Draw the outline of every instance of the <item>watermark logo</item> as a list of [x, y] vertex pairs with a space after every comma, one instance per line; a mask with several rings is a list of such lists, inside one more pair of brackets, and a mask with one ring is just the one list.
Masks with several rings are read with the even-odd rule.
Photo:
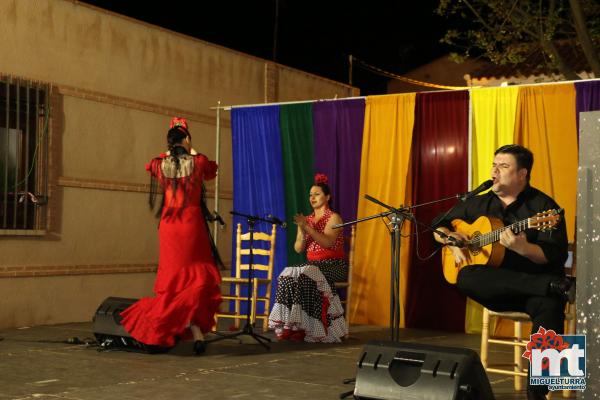
[[530, 385], [547, 385], [550, 390], [584, 390], [586, 386], [585, 380], [586, 372], [586, 335], [561, 335], [552, 330], [546, 330], [541, 326], [536, 334], [531, 335], [525, 351], [522, 356], [530, 361]]

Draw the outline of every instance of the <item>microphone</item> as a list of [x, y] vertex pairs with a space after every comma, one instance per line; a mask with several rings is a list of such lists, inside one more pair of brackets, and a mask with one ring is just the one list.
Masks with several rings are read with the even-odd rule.
[[493, 186], [493, 179], [492, 181], [491, 179], [484, 182], [475, 189], [462, 195], [459, 195], [460, 200], [464, 202], [465, 201], [490, 188]]
[[217, 211], [214, 211], [214, 220], [216, 220], [219, 224], [222, 227], [220, 228], [224, 228], [226, 227], [226, 223], [225, 222]]
[[272, 215], [273, 214], [268, 214], [267, 217], [269, 219], [274, 223], [277, 225], [282, 226], [280, 227], [285, 228], [287, 227], [287, 223]]

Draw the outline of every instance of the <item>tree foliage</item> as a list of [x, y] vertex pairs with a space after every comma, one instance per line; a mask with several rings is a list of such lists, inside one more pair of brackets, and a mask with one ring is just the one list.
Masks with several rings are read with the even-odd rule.
[[600, 78], [599, 44], [600, 46], [600, 3], [595, 0], [440, 0], [437, 10], [438, 14], [454, 18], [460, 21], [462, 26], [448, 30], [442, 41], [456, 47], [459, 51], [451, 55], [458, 63], [466, 58], [484, 56], [497, 65], [515, 65], [523, 62], [540, 50], [544, 56], [544, 65], [538, 66], [547, 73], [558, 70], [568, 79], [580, 79], [573, 67], [573, 60], [563, 56], [559, 50], [559, 46], [576, 46], [577, 53], [583, 53], [591, 71]]

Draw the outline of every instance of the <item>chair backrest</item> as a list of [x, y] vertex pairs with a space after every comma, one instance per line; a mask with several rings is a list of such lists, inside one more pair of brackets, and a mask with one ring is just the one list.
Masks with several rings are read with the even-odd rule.
[[345, 238], [348, 242], [348, 277], [346, 282], [342, 282], [336, 283], [336, 287], [345, 288], [346, 292], [345, 300], [341, 301], [344, 306], [345, 313], [346, 327], [348, 332], [350, 325], [349, 306], [351, 302], [352, 278], [352, 273], [354, 262], [355, 245], [356, 229], [356, 225], [353, 225], [351, 229], [350, 235]]
[[348, 279], [344, 282], [336, 282], [336, 287], [341, 288], [347, 288], [346, 300], [342, 300], [342, 303], [346, 303], [349, 297], [350, 292], [350, 288], [352, 280], [352, 269], [354, 264], [355, 242], [356, 231], [356, 227], [354, 224], [351, 228], [350, 234], [345, 236], [344, 238], [346, 246], [348, 265]]
[[[252, 248], [253, 258], [253, 271], [266, 271], [268, 280], [272, 279], [272, 275], [274, 260], [274, 253], [276, 237], [276, 225], [273, 224], [270, 234], [255, 231], [253, 235], [253, 244]], [[236, 277], [240, 278], [243, 270], [249, 270], [249, 263], [242, 263], [242, 256], [246, 256], [250, 254], [250, 247], [244, 248], [244, 242], [249, 242], [250, 238], [250, 232], [242, 233], [241, 224], [238, 223], [236, 233]], [[260, 256], [266, 256], [267, 260], [265, 264], [265, 257]]]

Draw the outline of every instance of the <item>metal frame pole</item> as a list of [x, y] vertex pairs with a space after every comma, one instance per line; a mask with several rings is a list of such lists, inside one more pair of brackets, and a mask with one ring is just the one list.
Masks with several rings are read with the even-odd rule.
[[[221, 167], [220, 162], [220, 113], [221, 109], [220, 105], [221, 103], [219, 100], [217, 103], [216, 116], [216, 141], [215, 160], [218, 166]], [[214, 204], [214, 208], [217, 213], [219, 213], [220, 182], [220, 172], [218, 172], [215, 181]], [[216, 219], [213, 223], [213, 235], [215, 246], [218, 248], [219, 231], [218, 226], [219, 223]]]

